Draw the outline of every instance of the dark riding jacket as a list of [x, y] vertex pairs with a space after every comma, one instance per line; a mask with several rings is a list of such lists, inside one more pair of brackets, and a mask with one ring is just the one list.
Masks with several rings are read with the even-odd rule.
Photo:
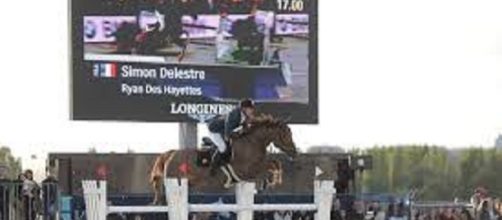
[[242, 118], [241, 108], [237, 107], [227, 114], [226, 116], [222, 117], [217, 117], [210, 122], [208, 126], [210, 132], [223, 134], [222, 135], [227, 141], [230, 135], [234, 130], [240, 126], [241, 126]]

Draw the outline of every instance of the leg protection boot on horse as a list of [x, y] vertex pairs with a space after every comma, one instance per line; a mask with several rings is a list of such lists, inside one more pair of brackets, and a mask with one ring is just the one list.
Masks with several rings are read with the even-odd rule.
[[215, 176], [218, 169], [220, 169], [225, 175], [227, 177], [225, 182], [224, 185], [225, 188], [229, 188], [235, 184], [241, 181], [230, 164], [229, 159], [230, 157], [228, 153], [220, 153], [219, 151], [215, 151], [212, 161], [210, 169], [210, 174], [211, 176]]
[[232, 160], [233, 153], [232, 146], [227, 141], [227, 148], [225, 152], [223, 153], [222, 154], [222, 165], [225, 170], [228, 171], [231, 181], [232, 185], [241, 181], [239, 177], [238, 177], [231, 164], [230, 163]]
[[220, 168], [227, 178], [224, 184], [224, 188], [229, 188], [242, 180], [238, 177], [230, 164], [225, 164], [227, 165], [220, 166]]
[[226, 170], [228, 170], [229, 171], [232, 183], [237, 183], [241, 181], [242, 181], [236, 173], [233, 168], [231, 164], [229, 163], [228, 162], [225, 166]]
[[233, 185], [236, 183], [240, 182], [241, 180], [234, 170], [233, 167], [230, 162], [231, 162], [232, 158], [232, 150], [230, 145], [226, 145], [230, 147], [227, 148], [227, 150], [223, 155], [223, 169], [224, 169], [231, 175], [228, 175], [229, 177], [230, 184]]

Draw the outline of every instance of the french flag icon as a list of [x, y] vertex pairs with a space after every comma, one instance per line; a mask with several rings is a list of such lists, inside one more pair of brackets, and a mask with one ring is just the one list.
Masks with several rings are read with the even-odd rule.
[[115, 63], [98, 63], [93, 65], [93, 76], [99, 78], [117, 78], [118, 74], [118, 65]]

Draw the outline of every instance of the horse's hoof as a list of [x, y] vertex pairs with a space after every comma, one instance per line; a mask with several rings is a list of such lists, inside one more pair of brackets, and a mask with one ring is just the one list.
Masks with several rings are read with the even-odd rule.
[[224, 184], [224, 188], [227, 189], [231, 188], [234, 184], [228, 182]]

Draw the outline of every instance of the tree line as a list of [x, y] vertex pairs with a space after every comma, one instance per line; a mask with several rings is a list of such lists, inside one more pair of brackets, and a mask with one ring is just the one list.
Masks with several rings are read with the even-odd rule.
[[22, 173], [22, 168], [21, 159], [13, 156], [11, 151], [10, 148], [6, 147], [7, 146], [4, 146], [0, 147], [0, 178], [14, 179], [18, 178], [18, 175]]
[[360, 190], [364, 192], [405, 194], [416, 189], [416, 198], [420, 200], [452, 200], [456, 198], [467, 201], [473, 193], [474, 189], [478, 187], [485, 187], [493, 197], [502, 197], [502, 150], [482, 148], [448, 149], [443, 147], [422, 145], [424, 146], [375, 147], [363, 150], [354, 150], [353, 153], [370, 154], [373, 159], [373, 166], [371, 170], [366, 170], [358, 175]]

